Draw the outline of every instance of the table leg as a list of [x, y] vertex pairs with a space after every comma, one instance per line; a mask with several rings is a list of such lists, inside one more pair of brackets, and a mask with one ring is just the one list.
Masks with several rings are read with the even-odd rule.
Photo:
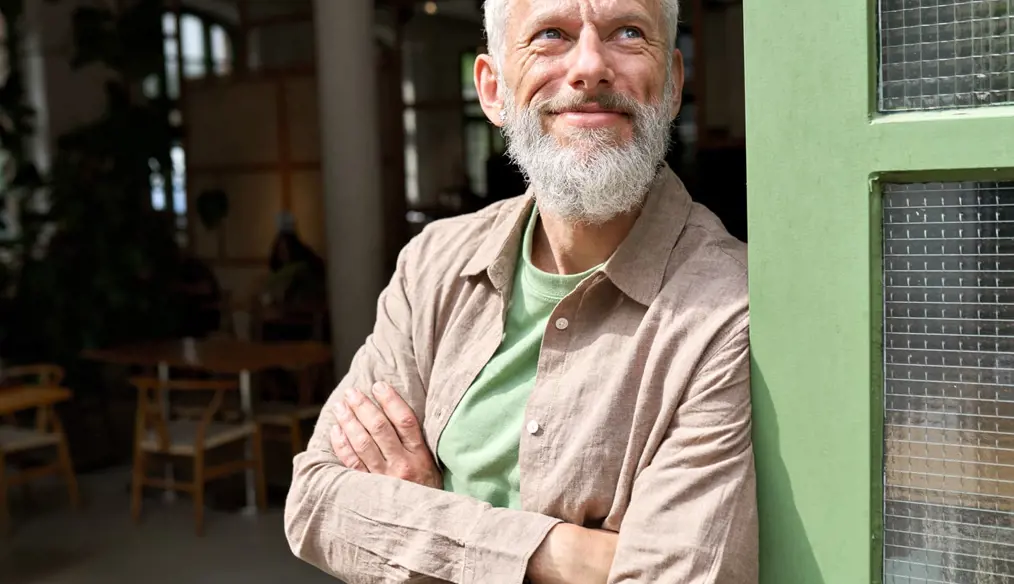
[[[242, 370], [239, 379], [241, 408], [245, 418], [248, 423], [255, 423], [252, 400], [251, 373], [249, 370]], [[256, 503], [255, 475], [253, 469], [248, 469], [245, 473], [245, 483], [246, 505], [243, 511], [243, 515], [256, 515], [258, 511]], [[252, 441], [247, 441], [246, 450], [247, 459], [251, 460], [254, 455]]]
[[[163, 382], [169, 381], [169, 365], [163, 362], [158, 364], [157, 372], [159, 380]], [[167, 416], [170, 410], [169, 396], [169, 392], [161, 391], [159, 397], [162, 410]], [[165, 465], [164, 475], [167, 482], [173, 484], [174, 478], [173, 465], [171, 461]], [[177, 496], [176, 491], [172, 489], [166, 489], [163, 494], [163, 500], [167, 502], [172, 502], [176, 500]]]

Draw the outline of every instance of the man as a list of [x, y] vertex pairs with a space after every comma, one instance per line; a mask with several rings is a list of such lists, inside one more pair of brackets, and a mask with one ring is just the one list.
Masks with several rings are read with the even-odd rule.
[[486, 0], [485, 13], [490, 55], [479, 58], [474, 77], [484, 112], [506, 133], [510, 152], [530, 181], [529, 195], [493, 205], [481, 212], [435, 223], [407, 246], [380, 301], [376, 327], [323, 411], [307, 452], [298, 455], [286, 510], [286, 533], [297, 556], [348, 582], [448, 582], [485, 584], [631, 582], [687, 584], [751, 584], [757, 581], [757, 529], [749, 395], [748, 320], [744, 249], [707, 210], [695, 204], [663, 160], [671, 122], [679, 111], [683, 61], [675, 47], [677, 0]]

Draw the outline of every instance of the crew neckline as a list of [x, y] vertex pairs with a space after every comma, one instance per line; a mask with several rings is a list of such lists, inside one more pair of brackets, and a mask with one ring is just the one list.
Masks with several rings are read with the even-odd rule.
[[578, 274], [554, 274], [543, 271], [534, 265], [531, 260], [532, 249], [535, 229], [537, 225], [539, 214], [537, 205], [533, 205], [523, 238], [521, 269], [525, 287], [546, 300], [559, 302], [569, 294], [586, 278], [602, 268], [606, 262]]

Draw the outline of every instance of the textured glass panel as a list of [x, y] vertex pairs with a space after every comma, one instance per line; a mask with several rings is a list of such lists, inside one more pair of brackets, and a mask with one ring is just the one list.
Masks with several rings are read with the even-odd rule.
[[1014, 182], [888, 185], [884, 193], [884, 356], [885, 362], [884, 581], [889, 584], [1014, 584]]
[[928, 110], [975, 107], [1014, 103], [1014, 0], [880, 0], [880, 111]]

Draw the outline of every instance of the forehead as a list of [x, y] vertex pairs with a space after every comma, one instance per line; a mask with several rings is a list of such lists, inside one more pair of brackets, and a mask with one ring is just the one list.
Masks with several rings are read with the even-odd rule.
[[635, 15], [645, 17], [660, 24], [663, 17], [661, 0], [509, 0], [509, 10], [508, 27], [515, 27], [531, 21], [563, 16], [571, 18], [579, 18], [583, 21], [589, 21]]

